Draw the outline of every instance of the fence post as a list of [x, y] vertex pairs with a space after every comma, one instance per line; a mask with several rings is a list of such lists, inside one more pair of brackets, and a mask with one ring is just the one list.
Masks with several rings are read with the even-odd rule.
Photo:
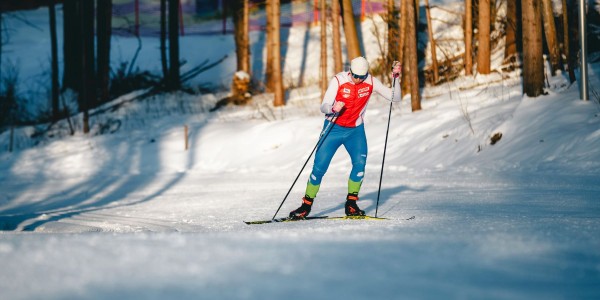
[[187, 123], [184, 127], [184, 138], [185, 150], [187, 151], [189, 147], [188, 138], [189, 140], [188, 135], [189, 129]]

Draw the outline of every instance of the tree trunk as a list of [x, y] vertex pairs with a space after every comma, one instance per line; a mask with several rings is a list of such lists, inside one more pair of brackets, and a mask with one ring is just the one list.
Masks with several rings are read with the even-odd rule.
[[0, 79], [3, 78], [2, 75], [2, 56], [3, 36], [2, 32], [3, 32], [2, 26], [3, 20], [2, 11], [0, 11]]
[[479, 0], [478, 7], [478, 32], [477, 69], [478, 73], [483, 74], [490, 74], [490, 62], [491, 58], [490, 49], [490, 0]]
[[496, 29], [495, 25], [497, 16], [497, 13], [496, 0], [490, 0], [490, 32], [492, 32]]
[[420, 13], [419, 9], [420, 5], [420, 0], [412, 0], [414, 1], [413, 6], [414, 4], [415, 14], [415, 21], [417, 25], [420, 19]]
[[400, 61], [403, 67], [402, 74], [401, 87], [402, 95], [410, 94], [410, 79], [408, 70], [409, 62], [409, 56], [405, 55], [407, 47], [407, 41], [408, 15], [408, 11], [407, 9], [408, 5], [407, 1], [411, 0], [401, 0], [401, 9], [400, 44], [399, 50]]
[[[563, 49], [562, 53], [564, 54], [565, 58], [569, 58], [569, 46], [568, 25], [568, 7], [567, 2], [566, 0], [562, 0], [562, 15], [563, 37], [563, 45], [562, 49]], [[572, 67], [568, 65], [569, 69]], [[567, 64], [566, 60], [564, 64]]]
[[170, 86], [168, 81], [169, 75], [169, 71], [167, 53], [167, 46], [166, 48], [167, 40], [167, 0], [160, 0], [160, 50], [161, 62], [163, 77], [163, 83], [166, 87]]
[[51, 41], [51, 85], [52, 98], [51, 102], [52, 112], [52, 120], [56, 122], [59, 118], [59, 88], [60, 90], [59, 83], [58, 53], [57, 38], [56, 17], [55, 4], [53, 0], [49, 4], [50, 39]]
[[540, 0], [522, 0], [522, 18], [523, 40], [523, 90], [525, 94], [530, 97], [537, 97], [543, 94], [544, 78], [543, 54]]
[[352, 4], [352, 0], [343, 0], [343, 19], [347, 48], [347, 53], [349, 61], [359, 56], [362, 56], [356, 27]]
[[2, 55], [3, 37], [3, 33], [2, 35], [3, 30], [2, 26], [3, 20], [2, 11], [0, 11], [0, 79], [3, 78], [2, 75]]
[[247, 0], [236, 0], [232, 2], [233, 19], [234, 25], [236, 51], [237, 65], [237, 71], [243, 71], [249, 74], [250, 72], [249, 46], [248, 25], [248, 7]]
[[266, 84], [265, 88], [267, 92], [272, 92], [275, 90], [273, 78], [274, 74], [273, 68], [273, 64], [274, 52], [272, 42], [273, 44], [273, 23], [272, 16], [273, 14], [272, 9], [272, 5], [267, 0], [266, 9], [266, 40], [265, 45], [267, 45], [266, 50], [265, 82]]
[[473, 63], [473, 59], [472, 55], [473, 51], [472, 49], [473, 41], [473, 19], [472, 0], [465, 0], [465, 24], [464, 22], [465, 30], [465, 60], [464, 58], [465, 66], [465, 76], [472, 76]]
[[557, 70], [561, 69], [560, 64], [560, 53], [557, 40], [556, 28], [551, 0], [541, 0], [542, 3], [544, 31], [546, 39], [546, 43], [548, 48], [551, 68], [551, 75], [554, 76]]
[[108, 102], [110, 99], [109, 89], [110, 83], [110, 45], [112, 30], [112, 0], [98, 0], [97, 7], [97, 67], [98, 71], [97, 75], [98, 81], [99, 98], [102, 103]]
[[[575, 21], [576, 17], [574, 14], [574, 5], [570, 2], [565, 7], [566, 11], [564, 12], [566, 21], [563, 21], [566, 23], [565, 27], [565, 31], [564, 35], [568, 37], [564, 40], [567, 44], [566, 49], [577, 49], [578, 41], [578, 34], [577, 29], [578, 27]], [[574, 83], [576, 79], [575, 74], [575, 69], [577, 65], [577, 60], [576, 55], [577, 51], [572, 51], [568, 50], [565, 54], [567, 58], [568, 70], [569, 75], [570, 83]]]
[[[234, 0], [231, 4], [232, 16], [234, 24], [234, 37], [236, 49], [237, 71], [234, 75], [232, 81], [230, 102], [232, 102], [237, 105], [241, 105], [245, 104], [251, 99], [249, 95], [250, 83], [251, 81], [249, 76], [250, 74], [249, 43], [248, 26], [248, 7], [247, 0]], [[240, 74], [242, 71], [245, 75]]]
[[248, 0], [243, 0], [243, 25], [244, 23], [243, 32], [244, 40], [243, 42], [245, 50], [242, 51], [243, 58], [242, 62], [242, 66], [245, 71], [251, 76], [251, 56], [250, 39], [249, 32], [250, 34], [249, 25], [249, 16], [250, 14], [249, 9], [249, 5]]
[[340, 25], [340, 9], [339, 0], [332, 0], [332, 28], [333, 26], [332, 35], [333, 52], [334, 66], [334, 74], [338, 73], [343, 71], [343, 61], [341, 44]]
[[400, 18], [399, 39], [399, 43], [398, 52], [399, 60], [402, 64], [403, 62], [406, 36], [406, 30], [407, 24], [406, 20], [407, 13], [406, 4], [406, 0], [400, 0], [401, 7], [400, 8]]
[[273, 71], [272, 78], [273, 84], [274, 102], [274, 106], [282, 106], [285, 104], [284, 99], [284, 91], [283, 87], [281, 67], [280, 38], [280, 0], [269, 0], [267, 5], [271, 5], [271, 17], [272, 31], [271, 29], [272, 37], [271, 42], [273, 54], [272, 67]]
[[[398, 11], [395, 6], [395, 0], [388, 0], [388, 12], [387, 16], [388, 36], [388, 53], [386, 62], [386, 66], [391, 66], [394, 61], [399, 59], [399, 52], [400, 46], [399, 42], [400, 38], [399, 32], [400, 28], [397, 17]], [[386, 72], [383, 73], [386, 75]]]
[[168, 17], [169, 40], [169, 60], [170, 64], [169, 75], [170, 90], [176, 90], [180, 88], [180, 73], [179, 50], [179, 0], [169, 0], [168, 11], [169, 19]]
[[507, 0], [506, 26], [505, 46], [504, 59], [504, 63], [508, 63], [512, 64], [516, 62], [517, 54], [518, 56], [517, 47], [517, 32], [518, 28], [517, 7], [517, 0]]
[[81, 68], [81, 41], [80, 32], [81, 28], [80, 11], [81, 1], [73, 0], [64, 0], [63, 5], [63, 76], [62, 89], [71, 89], [80, 94], [81, 81], [82, 79]]
[[430, 12], [429, 1], [425, 0], [426, 14], [428, 29], [428, 33], [431, 47], [431, 51], [432, 65], [434, 85], [439, 81], [439, 76], [437, 60], [436, 49], [436, 43], [434, 38], [433, 33], [431, 18]]
[[83, 80], [80, 89], [80, 101], [81, 109], [83, 112], [83, 133], [87, 134], [90, 130], [89, 121], [89, 116], [88, 111], [95, 102], [96, 96], [95, 64], [94, 29], [94, 1], [82, 1], [80, 5], [80, 23], [81, 37], [80, 41], [82, 45], [81, 58], [81, 72], [83, 75]]
[[320, 23], [321, 21], [320, 27], [321, 31], [320, 33], [321, 37], [320, 38], [321, 42], [320, 47], [321, 54], [320, 59], [320, 79], [321, 97], [322, 99], [328, 86], [327, 63], [327, 39], [326, 28], [327, 24], [326, 19], [326, 0], [320, 0]]
[[421, 105], [419, 88], [417, 46], [417, 41], [416, 18], [415, 2], [408, 0], [407, 10], [407, 34], [406, 38], [407, 42], [407, 55], [409, 58], [408, 71], [410, 79], [411, 107], [413, 112], [416, 111], [421, 110]]

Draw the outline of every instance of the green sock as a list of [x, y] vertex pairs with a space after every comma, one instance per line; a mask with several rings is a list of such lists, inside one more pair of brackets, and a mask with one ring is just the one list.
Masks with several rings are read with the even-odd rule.
[[307, 184], [305, 195], [313, 199], [317, 197], [316, 196], [319, 190], [320, 186], [321, 185], [314, 185], [309, 182]]
[[351, 194], [358, 194], [360, 190], [362, 184], [362, 180], [357, 182], [354, 181], [350, 179], [348, 181], [348, 193]]

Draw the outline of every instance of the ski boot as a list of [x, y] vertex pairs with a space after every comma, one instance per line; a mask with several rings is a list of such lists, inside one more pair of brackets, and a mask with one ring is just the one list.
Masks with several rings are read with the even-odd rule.
[[314, 199], [307, 196], [306, 196], [301, 200], [303, 200], [302, 205], [294, 211], [290, 212], [289, 217], [291, 219], [302, 219], [308, 216], [311, 210], [311, 209]]
[[358, 195], [356, 194], [348, 194], [347, 196], [347, 200], [345, 206], [345, 212], [347, 216], [364, 216], [365, 212], [358, 207], [356, 203], [358, 199]]

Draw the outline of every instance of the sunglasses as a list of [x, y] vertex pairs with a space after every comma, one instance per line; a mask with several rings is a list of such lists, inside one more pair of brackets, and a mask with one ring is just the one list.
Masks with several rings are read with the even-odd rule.
[[353, 78], [359, 79], [362, 80], [366, 79], [368, 77], [368, 73], [364, 75], [359, 75], [352, 73]]

